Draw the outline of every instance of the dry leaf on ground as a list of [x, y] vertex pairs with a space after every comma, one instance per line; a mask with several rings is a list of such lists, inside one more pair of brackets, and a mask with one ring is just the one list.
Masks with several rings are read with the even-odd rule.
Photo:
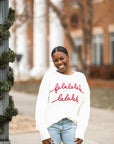
[[9, 133], [10, 135], [15, 134], [26, 133], [31, 132], [35, 132], [35, 119], [31, 117], [19, 114], [20, 115], [18, 115], [14, 117], [13, 118], [11, 122], [9, 124]]

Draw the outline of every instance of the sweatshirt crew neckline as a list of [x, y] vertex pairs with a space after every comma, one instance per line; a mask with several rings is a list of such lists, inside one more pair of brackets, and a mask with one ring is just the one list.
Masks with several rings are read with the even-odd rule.
[[61, 75], [62, 76], [70, 77], [74, 75], [76, 72], [72, 70], [74, 72], [72, 74], [66, 75], [68, 74], [63, 74], [59, 72], [56, 70], [56, 73]]

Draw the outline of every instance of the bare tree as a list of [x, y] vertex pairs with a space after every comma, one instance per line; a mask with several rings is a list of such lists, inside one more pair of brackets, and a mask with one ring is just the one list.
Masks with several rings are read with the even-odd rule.
[[[30, 9], [30, 4], [31, 0], [23, 0], [23, 10], [20, 14], [17, 7], [17, 4], [18, 6], [17, 0], [13, 1], [12, 0], [12, 4], [15, 10], [16, 20], [12, 28], [12, 29], [14, 36], [14, 47], [16, 51], [16, 41], [17, 37], [16, 33], [17, 29], [21, 27], [24, 23], [28, 23], [26, 24], [29, 25], [30, 19], [30, 13], [32, 13]], [[33, 17], [32, 15], [31, 17]]]
[[[30, 59], [32, 59], [28, 62], [30, 62], [30, 65], [28, 66], [32, 67], [33, 63], [33, 10], [34, 0], [23, 0], [21, 5], [19, 6], [22, 7], [19, 11], [19, 8], [18, 3], [21, 3], [16, 0], [14, 0], [16, 1], [12, 0], [12, 2], [11, 2], [13, 7], [15, 10], [16, 20], [12, 28], [13, 36], [13, 41], [15, 52], [17, 52], [17, 36], [18, 38], [17, 30], [22, 27], [26, 24], [26, 29], [22, 32], [25, 33], [27, 39], [26, 43], [28, 47], [30, 54], [31, 52], [31, 56]], [[20, 11], [21, 9], [21, 13]], [[17, 64], [18, 66], [18, 63]]]
[[[68, 24], [66, 20], [68, 13], [64, 13], [66, 12], [63, 10], [58, 9], [50, 0], [46, 0], [47, 6], [52, 8], [53, 10], [57, 15], [60, 20], [62, 26], [64, 30], [66, 36], [72, 49], [75, 53], [79, 62], [79, 67], [78, 67], [80, 71], [84, 72], [88, 77], [90, 73], [90, 72], [89, 68], [91, 64], [91, 60], [92, 46], [91, 41], [92, 43], [92, 19], [93, 15], [92, 0], [71, 0], [75, 2], [78, 7], [78, 16], [81, 22], [81, 28], [83, 31], [83, 35], [84, 53], [84, 59], [77, 49], [68, 26]], [[22, 14], [18, 14], [18, 11], [16, 11], [16, 18], [18, 22], [19, 23], [15, 23], [14, 30], [13, 28], [15, 35], [16, 35], [16, 29], [22, 25], [24, 23], [30, 19], [30, 17], [33, 17], [33, 15], [29, 15], [32, 13], [30, 9], [29, 9], [31, 4], [34, 3], [34, 0], [30, 1], [32, 0], [24, 0], [24, 8]], [[63, 5], [69, 1], [70, 0], [63, 0]], [[15, 0], [14, 2], [15, 10], [17, 6], [16, 1]], [[16, 40], [16, 36], [15, 37]]]
[[78, 2], [81, 18], [80, 16], [81, 20], [81, 25], [83, 32], [83, 38], [85, 51], [84, 64], [84, 68], [85, 66], [84, 70], [86, 70], [86, 73], [89, 77], [90, 71], [90, 69], [89, 68], [91, 64], [92, 58], [91, 60], [92, 50], [92, 25], [93, 13], [92, 0], [86, 0], [84, 1], [80, 0], [82, 1], [77, 0], [77, 4]]
[[[78, 6], [79, 8], [79, 12], [81, 23], [81, 27], [83, 31], [83, 36], [85, 52], [85, 57], [83, 61], [81, 54], [80, 56], [78, 49], [77, 51], [76, 46], [70, 32], [68, 28], [67, 23], [65, 20], [66, 16], [67, 18], [67, 13], [65, 13], [65, 12], [58, 9], [50, 0], [46, 0], [47, 5], [53, 9], [53, 10], [57, 15], [60, 20], [62, 26], [64, 30], [66, 36], [69, 42], [72, 49], [76, 54], [79, 62], [79, 70], [83, 72], [88, 76], [89, 76], [90, 72], [89, 68], [91, 64], [91, 54], [92, 50], [91, 46], [93, 45], [91, 45], [92, 39], [92, 19], [93, 13], [92, 4], [92, 0], [84, 0], [86, 1], [80, 0], [74, 0]], [[66, 0], [62, 1], [64, 2], [64, 3], [68, 1]]]

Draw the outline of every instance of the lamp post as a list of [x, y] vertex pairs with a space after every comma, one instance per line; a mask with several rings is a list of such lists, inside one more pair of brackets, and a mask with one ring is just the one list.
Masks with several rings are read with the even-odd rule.
[[[9, 1], [7, 0], [0, 0], [0, 24], [3, 24], [6, 17], [7, 17], [9, 10]], [[0, 99], [0, 115], [3, 115], [5, 111], [6, 107], [7, 108], [9, 104], [9, 93], [7, 92], [3, 92], [3, 97], [4, 98]], [[10, 144], [9, 137], [9, 125], [8, 123], [4, 125], [3, 128], [4, 130], [2, 134], [0, 134], [0, 144]], [[7, 80], [7, 74], [9, 70], [9, 67], [8, 67], [4, 69], [0, 69], [0, 81], [3, 81]], [[2, 46], [1, 44], [0, 47], [0, 56], [4, 51], [8, 51], [9, 49], [9, 44], [8, 40], [3, 40]]]

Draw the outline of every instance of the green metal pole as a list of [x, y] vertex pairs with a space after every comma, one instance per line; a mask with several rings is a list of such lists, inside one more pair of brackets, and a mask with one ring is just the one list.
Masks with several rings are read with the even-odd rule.
[[[0, 0], [0, 24], [3, 24], [6, 17], [7, 17], [9, 10], [9, 1], [7, 0]], [[3, 128], [4, 128], [4, 130], [2, 134], [0, 134], [0, 144], [10, 144], [9, 137], [9, 123], [8, 123], [6, 124], [5, 124]], [[9, 94], [8, 92], [4, 92], [3, 95], [3, 99], [0, 100], [0, 115], [3, 115], [5, 110], [8, 106], [9, 104]], [[7, 80], [7, 74], [9, 70], [9, 67], [8, 67], [4, 69], [0, 69], [0, 81], [4, 81]], [[9, 40], [4, 40], [2, 45], [0, 47], [0, 56], [4, 51], [8, 51], [9, 49]]]

